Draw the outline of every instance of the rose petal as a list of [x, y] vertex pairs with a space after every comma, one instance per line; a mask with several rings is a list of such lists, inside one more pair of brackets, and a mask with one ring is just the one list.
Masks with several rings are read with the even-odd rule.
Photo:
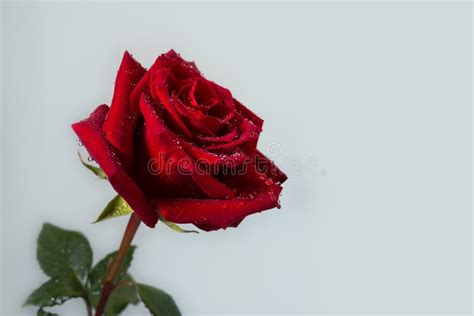
[[195, 91], [197, 86], [197, 82], [198, 81], [194, 80], [189, 91], [188, 96], [191, 102], [191, 106], [192, 105], [196, 107], [199, 106], [199, 105], [195, 97]]
[[[210, 81], [201, 76], [196, 79], [196, 85], [192, 88], [194, 88], [191, 92], [197, 103], [203, 105], [209, 105], [214, 104], [214, 100], [219, 101], [220, 97], [214, 87], [214, 84]], [[212, 101], [211, 104], [206, 104], [208, 101]]]
[[206, 80], [206, 84], [209, 90], [213, 91], [219, 101], [214, 103], [209, 106], [208, 114], [219, 118], [223, 121], [226, 122], [234, 116], [235, 108], [233, 99], [231, 93], [228, 89], [222, 87], [211, 81]]
[[148, 71], [145, 74], [138, 82], [131, 93], [130, 98], [131, 112], [136, 115], [139, 111], [139, 104], [142, 92], [147, 90], [152, 74], [158, 70], [164, 68], [170, 68], [172, 64], [173, 70], [178, 67], [183, 69], [177, 71], [181, 74], [189, 77], [196, 76], [200, 76], [200, 72], [192, 62], [188, 62], [182, 59], [174, 50], [171, 50], [165, 54], [160, 55], [155, 61]]
[[147, 226], [154, 227], [158, 220], [158, 216], [155, 212], [144, 194], [139, 188], [135, 182], [127, 173], [122, 166], [121, 162], [112, 148], [105, 138], [105, 136], [101, 129], [104, 120], [109, 110], [108, 105], [101, 105], [86, 119], [72, 125], [73, 129], [91, 156], [99, 165], [105, 173], [109, 181], [116, 192], [124, 198], [134, 211]]
[[192, 199], [157, 199], [152, 202], [166, 220], [176, 223], [191, 223], [204, 230], [208, 231], [220, 229], [224, 229], [230, 226], [236, 227], [241, 222], [243, 218], [251, 214], [270, 209], [278, 206], [278, 197], [281, 191], [281, 187], [274, 185], [268, 186], [267, 190], [259, 193], [251, 199], [240, 197], [228, 200], [218, 200], [214, 199], [210, 200]]
[[130, 96], [130, 110], [132, 114], [132, 115], [137, 116], [140, 111], [139, 106], [139, 104], [142, 93], [147, 92], [148, 92], [148, 88], [151, 75], [155, 68], [154, 68], [156, 64], [149, 69], [136, 85], [133, 90]]
[[161, 68], [171, 68], [172, 73], [176, 75], [179, 80], [184, 79], [195, 76], [201, 76], [201, 74], [194, 63], [189, 61], [184, 60], [180, 55], [173, 50], [171, 50], [157, 58], [157, 63], [161, 64]]
[[227, 89], [211, 81], [208, 81], [211, 86], [212, 86], [219, 96], [223, 104], [224, 104], [228, 107], [234, 108], [234, 101], [231, 93], [230, 90]]
[[235, 193], [224, 184], [219, 181], [211, 175], [197, 170], [196, 161], [183, 150], [176, 142], [179, 138], [171, 132], [163, 123], [161, 119], [157, 116], [150, 101], [143, 95], [140, 102], [140, 107], [146, 123], [145, 132], [146, 142], [153, 157], [158, 157], [164, 153], [173, 172], [177, 171], [184, 176], [190, 176], [194, 182], [198, 185], [200, 189], [210, 197], [217, 198], [223, 198], [234, 197]]
[[260, 117], [255, 114], [241, 103], [238, 100], [234, 99], [234, 104], [237, 111], [244, 117], [248, 119], [254, 123], [257, 126], [261, 128], [263, 126], [263, 122], [264, 122]]
[[222, 121], [215, 117], [204, 115], [199, 109], [191, 108], [185, 105], [178, 99], [174, 98], [172, 101], [178, 111], [181, 115], [183, 119], [187, 121], [194, 129], [198, 134], [205, 135], [217, 135], [224, 125]]
[[164, 68], [156, 71], [151, 75], [150, 86], [149, 86], [153, 99], [159, 104], [163, 105], [167, 112], [170, 122], [167, 122], [177, 128], [179, 131], [189, 139], [192, 139], [192, 135], [193, 135], [178, 113], [172, 101], [171, 97], [169, 93], [169, 86], [170, 76], [173, 75], [168, 68]]
[[234, 149], [238, 147], [243, 147], [247, 153], [251, 154], [255, 151], [261, 128], [255, 125], [247, 119], [242, 119], [239, 126], [240, 134], [238, 138], [230, 142], [216, 145], [206, 146], [205, 148], [210, 151], [222, 151], [227, 152]]
[[146, 70], [126, 51], [125, 51], [116, 79], [115, 84], [114, 93], [110, 109], [103, 125], [103, 130], [107, 139], [117, 150], [123, 161], [127, 166], [127, 169], [130, 169], [132, 163], [133, 143], [133, 131], [136, 123], [136, 119], [132, 114], [130, 110], [130, 94], [138, 80], [145, 74]]
[[194, 158], [199, 164], [203, 163], [212, 167], [213, 172], [218, 172], [223, 169], [228, 168], [236, 168], [240, 166], [248, 159], [251, 158], [241, 151], [237, 151], [231, 154], [219, 154], [213, 153], [201, 148], [194, 145], [182, 139], [181, 144], [184, 150]]
[[247, 216], [251, 214], [279, 206], [278, 198], [282, 189], [282, 187], [274, 182], [256, 169], [254, 162], [242, 166], [245, 173], [232, 176], [226, 178], [226, 183], [238, 192], [238, 196], [229, 200], [207, 199], [165, 199], [161, 198], [155, 199], [151, 202], [159, 209], [160, 214], [167, 220], [178, 223], [191, 223], [205, 230], [212, 230], [229, 227], [235, 227]]
[[264, 173], [267, 177], [271, 178], [275, 182], [279, 183], [283, 183], [287, 178], [286, 174], [281, 171], [274, 163], [274, 162], [269, 159], [263, 154], [259, 151], [257, 149], [255, 156], [256, 163], [256, 167], [259, 172]]
[[197, 135], [196, 137], [201, 143], [212, 144], [220, 144], [230, 142], [234, 140], [238, 135], [238, 132], [235, 130], [233, 130], [228, 133], [224, 135], [220, 136], [205, 136]]

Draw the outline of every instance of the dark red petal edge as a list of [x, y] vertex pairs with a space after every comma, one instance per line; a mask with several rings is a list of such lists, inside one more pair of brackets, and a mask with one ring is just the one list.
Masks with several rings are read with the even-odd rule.
[[133, 158], [133, 138], [136, 121], [135, 115], [132, 115], [130, 108], [130, 95], [136, 84], [145, 73], [146, 71], [126, 50], [117, 74], [111, 106], [103, 125], [103, 131], [108, 142], [114, 146], [120, 155], [122, 161], [127, 165], [127, 169], [130, 169]]
[[122, 166], [121, 162], [105, 138], [101, 128], [106, 115], [109, 111], [108, 106], [104, 104], [99, 106], [88, 118], [72, 125], [73, 129], [91, 156], [99, 165], [107, 175], [109, 181], [116, 192], [124, 198], [134, 211], [147, 226], [154, 227], [158, 220], [158, 216], [149, 202], [143, 193], [132, 178], [130, 178]]
[[263, 119], [262, 119], [241, 103], [238, 100], [234, 99], [235, 105], [236, 110], [242, 114], [242, 116], [243, 116], [251, 121], [257, 126], [261, 128], [263, 125]]
[[230, 226], [235, 227], [248, 215], [270, 209], [278, 206], [278, 198], [282, 188], [278, 185], [270, 185], [266, 191], [261, 192], [251, 199], [240, 197], [228, 200], [223, 200], [211, 199], [207, 200], [195, 199], [157, 199], [152, 202], [159, 210], [161, 215], [167, 220], [177, 223], [191, 223], [204, 230], [208, 231], [220, 229], [224, 229]]
[[192, 139], [192, 134], [187, 125], [183, 121], [181, 117], [178, 113], [175, 107], [169, 94], [169, 90], [167, 84], [168, 76], [172, 74], [169, 69], [161, 69], [151, 74], [150, 89], [151, 94], [155, 100], [165, 108], [169, 115], [170, 121], [177, 127], [178, 127], [183, 134], [190, 139]]
[[255, 155], [256, 167], [259, 172], [264, 173], [267, 177], [271, 178], [274, 182], [281, 183], [283, 183], [287, 178], [286, 174], [281, 171], [274, 163], [274, 162], [267, 158], [264, 154], [257, 150]]

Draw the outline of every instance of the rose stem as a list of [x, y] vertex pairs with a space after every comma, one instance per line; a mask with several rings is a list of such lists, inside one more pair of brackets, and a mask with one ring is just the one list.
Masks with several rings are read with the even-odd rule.
[[122, 263], [127, 253], [136, 232], [141, 222], [138, 216], [134, 213], [132, 213], [123, 236], [119, 249], [117, 254], [111, 263], [108, 269], [105, 277], [103, 281], [103, 285], [101, 294], [100, 299], [97, 306], [95, 316], [102, 316], [108, 299], [115, 285], [115, 279], [120, 269]]

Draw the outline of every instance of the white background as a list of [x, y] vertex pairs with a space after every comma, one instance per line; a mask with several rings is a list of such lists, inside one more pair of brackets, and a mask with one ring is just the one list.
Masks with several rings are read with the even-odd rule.
[[[231, 89], [234, 95], [266, 120], [260, 146], [264, 152], [269, 144], [279, 143], [281, 151], [276, 158], [289, 175], [281, 200], [282, 208], [247, 218], [238, 229], [195, 235], [176, 234], [160, 223], [154, 231], [142, 226], [135, 241], [138, 246], [131, 272], [136, 279], [162, 288], [173, 295], [184, 314], [213, 313], [469, 313], [471, 309], [471, 228], [471, 143], [471, 9], [469, 3], [311, 3], [157, 4], [107, 3], [95, 4], [35, 3], [2, 3], [2, 142], [1, 315], [34, 315], [34, 308], [19, 308], [31, 290], [46, 280], [35, 260], [35, 239], [44, 221], [83, 232], [89, 237], [97, 259], [117, 248], [126, 218], [90, 225], [113, 194], [107, 183], [95, 179], [77, 161], [78, 144], [69, 124], [87, 116], [96, 105], [110, 102], [115, 75], [125, 48], [147, 67], [159, 54], [173, 48], [195, 62], [207, 77]], [[60, 308], [67, 315], [85, 313], [78, 300]], [[316, 160], [320, 163], [312, 170], [293, 170], [292, 165]], [[126, 311], [144, 314], [144, 308]]]

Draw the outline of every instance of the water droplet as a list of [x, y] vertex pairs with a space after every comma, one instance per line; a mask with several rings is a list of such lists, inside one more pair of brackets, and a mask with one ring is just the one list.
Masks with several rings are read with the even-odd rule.
[[87, 159], [89, 162], [93, 162], [95, 160], [90, 156], [89, 155]]

